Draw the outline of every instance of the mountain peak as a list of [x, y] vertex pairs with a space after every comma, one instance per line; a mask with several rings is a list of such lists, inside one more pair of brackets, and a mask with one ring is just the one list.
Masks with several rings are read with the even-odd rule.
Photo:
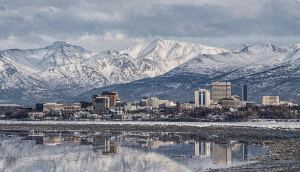
[[52, 43], [51, 47], [59, 47], [67, 45], [70, 45], [63, 41], [56, 41]]
[[284, 53], [288, 51], [288, 49], [286, 48], [281, 48], [274, 45], [270, 43], [266, 45], [268, 46], [267, 47], [271, 49], [273, 52], [278, 53]]
[[156, 46], [160, 45], [161, 44], [167, 44], [173, 42], [171, 40], [167, 40], [159, 38], [157, 39], [156, 39], [150, 42], [150, 44], [152, 44]]
[[50, 46], [48, 46], [45, 48], [56, 49], [57, 50], [63, 47], [67, 47], [71, 46], [71, 45], [63, 41], [57, 41], [53, 42]]
[[161, 38], [158, 38], [153, 41], [154, 42], [165, 41], [165, 40]]
[[[177, 44], [175, 43], [180, 44], [184, 44], [188, 42], [184, 42], [175, 40], [170, 40], [159, 38], [157, 39], [156, 39], [150, 42], [152, 43], [156, 43], [157, 45], [160, 44]], [[194, 43], [197, 44], [199, 43]]]
[[57, 50], [66, 48], [75, 49], [82, 52], [86, 51], [88, 51], [83, 48], [82, 47], [69, 44], [63, 41], [56, 41], [52, 43], [53, 44], [45, 48], [51, 48], [49, 49]]

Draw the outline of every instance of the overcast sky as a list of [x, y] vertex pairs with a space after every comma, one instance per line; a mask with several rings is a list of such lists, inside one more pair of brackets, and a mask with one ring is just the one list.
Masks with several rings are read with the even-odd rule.
[[281, 46], [288, 46], [300, 42], [300, 0], [197, 0], [150, 0], [147, 2], [140, 0], [81, 0], [53, 0], [49, 1], [35, 0], [0, 0], [0, 49], [18, 48], [22, 49], [43, 47], [52, 44], [55, 40], [64, 41], [71, 44], [78, 45], [95, 52], [100, 52], [104, 50], [111, 49], [121, 50], [137, 43], [144, 41], [149, 41], [158, 38], [200, 43], [207, 45], [228, 48], [226, 47], [238, 46], [242, 44], [260, 44], [271, 43]]

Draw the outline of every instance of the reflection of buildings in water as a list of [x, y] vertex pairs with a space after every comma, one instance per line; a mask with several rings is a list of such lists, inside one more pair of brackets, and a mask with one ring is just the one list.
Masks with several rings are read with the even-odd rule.
[[209, 158], [211, 154], [210, 153], [210, 147], [211, 143], [209, 142], [201, 142], [200, 145], [200, 157], [205, 158]]
[[63, 141], [69, 143], [81, 144], [81, 138], [72, 136], [65, 136], [64, 138], [63, 136]]
[[209, 142], [205, 142], [201, 141], [203, 142], [195, 142], [195, 156], [200, 156], [202, 158], [209, 158], [211, 154], [210, 153], [210, 147], [211, 143]]
[[32, 137], [41, 136], [41, 137], [45, 136], [45, 132], [38, 131], [34, 130], [31, 130], [28, 134], [29, 137]]
[[213, 146], [213, 163], [216, 164], [231, 164], [232, 160], [234, 159], [238, 160], [242, 160], [247, 158], [248, 151], [247, 144], [242, 144], [238, 143], [234, 144], [218, 144], [214, 143]]
[[248, 158], [248, 145], [246, 144], [241, 144], [243, 145], [242, 148], [242, 158], [243, 160]]
[[81, 138], [81, 144], [84, 145], [92, 145], [94, 138], [92, 137], [83, 137], [85, 138]]
[[169, 146], [174, 144], [174, 142], [172, 141], [159, 141], [159, 146]]
[[102, 152], [102, 154], [117, 154], [119, 150], [119, 145], [118, 145], [116, 140], [113, 140], [116, 138], [111, 138], [111, 136], [104, 136], [98, 135], [94, 137], [93, 140], [92, 144], [94, 152]]
[[214, 143], [213, 146], [213, 164], [231, 164], [231, 146], [226, 144], [218, 144]]
[[174, 144], [174, 142], [170, 141], [161, 141], [157, 139], [150, 139], [146, 140], [140, 140], [136, 142], [139, 142], [141, 147], [144, 147], [152, 149], [157, 149], [161, 146], [168, 146]]
[[159, 140], [155, 139], [156, 140], [150, 139], [149, 140], [139, 141], [141, 146], [141, 147], [145, 147], [153, 149], [157, 149], [159, 146]]
[[230, 149], [232, 150], [233, 158], [240, 160], [241, 160], [247, 159], [248, 155], [247, 157], [248, 151], [247, 152], [248, 148], [247, 144], [236, 144]]
[[231, 149], [233, 151], [239, 151], [241, 147], [241, 144], [234, 144]]
[[119, 145], [117, 145], [116, 141], [110, 141], [108, 146], [106, 147], [105, 148], [102, 152], [102, 154], [117, 154], [119, 149]]
[[194, 142], [195, 144], [195, 156], [199, 156], [199, 142]]
[[41, 144], [46, 145], [54, 145], [61, 144], [63, 141], [64, 140], [59, 137], [53, 137], [49, 136], [51, 137], [43, 137], [43, 143]]

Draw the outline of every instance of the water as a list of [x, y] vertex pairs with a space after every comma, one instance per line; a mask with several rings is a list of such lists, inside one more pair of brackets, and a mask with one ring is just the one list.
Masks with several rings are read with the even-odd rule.
[[34, 131], [14, 132], [0, 131], [0, 171], [49, 171], [53, 172], [58, 171], [132, 171], [204, 171], [210, 168], [221, 168], [245, 164], [247, 159], [252, 159], [267, 153], [267, 149], [245, 142], [241, 143], [231, 140], [224, 140], [212, 135], [210, 138], [205, 138], [200, 135], [181, 133], [143, 132], [100, 132], [66, 131], [50, 132]]

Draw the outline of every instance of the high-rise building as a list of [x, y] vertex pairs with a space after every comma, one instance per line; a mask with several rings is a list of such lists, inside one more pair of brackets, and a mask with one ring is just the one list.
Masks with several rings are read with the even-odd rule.
[[105, 111], [109, 106], [110, 108], [110, 98], [108, 97], [99, 97], [95, 98], [95, 111], [97, 112], [101, 112]]
[[92, 106], [95, 106], [95, 99], [98, 97], [100, 97], [100, 95], [93, 95], [92, 100]]
[[195, 107], [209, 107], [210, 105], [210, 91], [205, 89], [200, 89], [197, 91], [195, 91]]
[[235, 95], [239, 96], [240, 101], [247, 101], [247, 85], [239, 84], [232, 84], [231, 87], [231, 94], [232, 96]]
[[262, 96], [262, 103], [264, 106], [273, 105], [278, 105], [279, 103], [279, 96]]
[[229, 82], [213, 82], [212, 84], [212, 88], [213, 94], [212, 92], [213, 98], [213, 103], [220, 103], [220, 102], [223, 98], [227, 98], [231, 96], [231, 83]]
[[103, 91], [102, 94], [102, 96], [109, 97], [110, 101], [110, 107], [115, 107], [116, 105], [116, 101], [117, 103], [118, 96], [117, 92], [115, 92]]

